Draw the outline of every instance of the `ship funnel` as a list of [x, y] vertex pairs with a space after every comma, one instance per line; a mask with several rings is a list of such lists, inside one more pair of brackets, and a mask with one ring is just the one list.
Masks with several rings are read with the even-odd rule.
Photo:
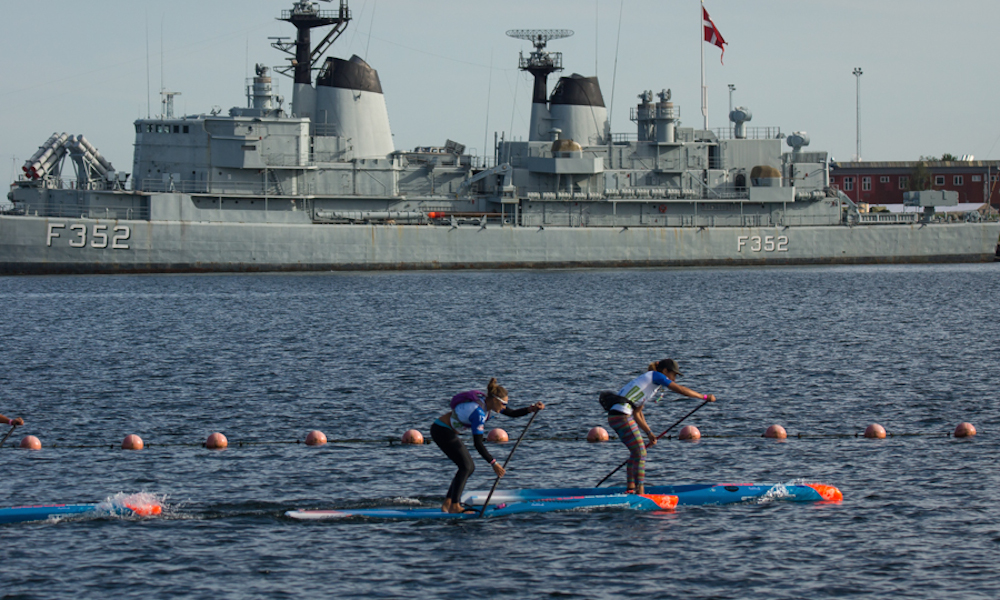
[[675, 125], [677, 116], [674, 105], [671, 101], [671, 90], [664, 89], [656, 96], [660, 99], [656, 104], [656, 132], [657, 142], [661, 144], [671, 144], [675, 142]]
[[735, 138], [740, 139], [746, 139], [746, 127], [745, 123], [752, 119], [752, 114], [750, 110], [744, 107], [737, 107], [729, 115], [731, 121], [735, 124], [734, 131]]
[[272, 80], [270, 76], [268, 67], [260, 64], [255, 65], [256, 75], [253, 79], [251, 92], [252, 96], [252, 108], [264, 111], [270, 111], [273, 107], [273, 101]]
[[316, 113], [312, 116], [318, 135], [338, 136], [351, 139], [354, 158], [375, 158], [384, 157], [394, 151], [387, 110], [377, 71], [355, 54], [349, 61], [328, 57], [317, 79]]
[[655, 110], [652, 102], [653, 94], [652, 90], [647, 90], [637, 95], [640, 102], [636, 107], [634, 114], [638, 129], [637, 134], [638, 141], [652, 141], [655, 137]]
[[793, 132], [786, 140], [787, 145], [793, 149], [793, 153], [799, 153], [802, 147], [810, 145], [810, 138], [806, 132]]
[[582, 144], [596, 145], [603, 144], [607, 120], [607, 112], [597, 78], [574, 74], [570, 77], [561, 77], [550, 98], [549, 107], [553, 126], [562, 130], [562, 137], [575, 140]]

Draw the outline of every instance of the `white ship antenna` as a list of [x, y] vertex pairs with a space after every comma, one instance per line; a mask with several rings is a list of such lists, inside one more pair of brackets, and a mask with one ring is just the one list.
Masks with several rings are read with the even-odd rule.
[[147, 113], [146, 118], [149, 119], [151, 114], [151, 94], [150, 71], [149, 31], [148, 14], [148, 8], [145, 15], [146, 43], [146, 64], [147, 86]]
[[373, 8], [371, 17], [370, 21], [368, 38], [366, 44], [365, 54], [364, 59], [367, 63], [368, 59], [368, 55], [373, 28], [375, 14], [377, 7], [377, 0], [373, 1]]
[[595, 66], [594, 73], [596, 77], [598, 74], [598, 58], [599, 54], [598, 50], [599, 28], [599, 0], [595, 0], [595, 30], [594, 34], [595, 48]]
[[[493, 65], [493, 50], [491, 47], [491, 56], [488, 80], [488, 88], [486, 108], [486, 115], [484, 131], [484, 140], [483, 151], [484, 163], [486, 162], [488, 143], [489, 121], [492, 83]], [[484, 168], [487, 166], [485, 163]]]
[[624, 4], [624, 0], [621, 0], [617, 37], [616, 40], [616, 47], [612, 81], [612, 85], [611, 100], [609, 105], [608, 116], [609, 130], [610, 128], [610, 122], [614, 114], [613, 109], [616, 81], [617, 67], [620, 45], [620, 35]]
[[[164, 35], [164, 28], [163, 15], [161, 15], [160, 47], [160, 77], [161, 99], [166, 90], [164, 83], [164, 43], [163, 39]], [[161, 118], [165, 118], [165, 104], [163, 104], [163, 108], [161, 108]]]

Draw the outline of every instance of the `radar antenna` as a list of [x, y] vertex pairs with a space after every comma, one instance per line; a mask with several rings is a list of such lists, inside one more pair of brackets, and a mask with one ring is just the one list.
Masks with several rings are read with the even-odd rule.
[[548, 41], [570, 37], [575, 33], [571, 30], [561, 29], [542, 30], [528, 29], [521, 29], [519, 30], [508, 30], [506, 33], [507, 36], [532, 42], [539, 53], [545, 48]]
[[573, 36], [574, 31], [565, 29], [552, 29], [548, 30], [532, 29], [520, 29], [506, 31], [507, 36], [532, 42], [535, 48], [528, 57], [524, 57], [522, 52], [519, 56], [519, 69], [529, 72], [534, 76], [533, 104], [545, 104], [547, 93], [547, 76], [553, 72], [563, 70], [562, 63], [562, 54], [558, 52], [553, 53], [545, 51], [546, 46], [549, 41]]

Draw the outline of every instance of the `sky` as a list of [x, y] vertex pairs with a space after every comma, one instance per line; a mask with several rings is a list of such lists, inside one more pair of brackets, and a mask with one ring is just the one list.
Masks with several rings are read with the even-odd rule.
[[[563, 52], [563, 74], [598, 75], [614, 132], [635, 132], [628, 113], [642, 91], [670, 88], [684, 127], [702, 128], [700, 51], [704, 45], [710, 128], [727, 127], [731, 85], [732, 103], [752, 110], [751, 127], [779, 127], [784, 134], [804, 130], [811, 139], [810, 151], [827, 150], [834, 160], [852, 160], [859, 130], [863, 160], [900, 161], [949, 153], [984, 160], [1000, 160], [1000, 120], [995, 104], [1000, 95], [996, 26], [1000, 19], [1000, 3], [995, 0], [705, 0], [705, 6], [727, 43], [724, 66], [717, 48], [701, 42], [700, 6], [692, 0], [350, 0], [353, 21], [328, 53], [345, 59], [356, 53], [379, 71], [397, 150], [444, 144], [448, 138], [464, 144], [475, 154], [490, 154], [495, 131], [511, 138], [526, 138], [531, 95], [531, 77], [517, 69], [519, 51], [530, 52], [531, 44], [505, 36], [508, 29], [571, 29], [576, 35], [549, 43], [549, 51]], [[82, 134], [119, 170], [131, 172], [134, 119], [161, 113], [160, 88], [182, 93], [174, 99], [176, 114], [195, 114], [246, 105], [245, 84], [255, 64], [286, 65], [285, 55], [269, 47], [269, 36], [294, 37], [293, 27], [275, 19], [293, 0], [102, 0], [99, 4], [68, 0], [52, 0], [5, 12], [0, 29], [0, 149], [12, 182], [26, 159], [54, 132]], [[291, 100], [291, 78], [277, 77], [287, 107]], [[861, 70], [859, 119], [857, 107], [858, 66]]]

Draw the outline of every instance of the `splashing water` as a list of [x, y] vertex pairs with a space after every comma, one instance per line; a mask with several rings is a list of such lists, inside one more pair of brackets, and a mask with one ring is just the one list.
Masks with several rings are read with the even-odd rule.
[[129, 494], [120, 491], [97, 505], [97, 512], [108, 516], [131, 517], [145, 517], [157, 515], [162, 513], [166, 498], [152, 493], [144, 492]]
[[776, 484], [766, 493], [754, 501], [755, 504], [763, 504], [791, 497], [794, 495], [789, 493], [786, 487], [786, 484], [779, 483]]

